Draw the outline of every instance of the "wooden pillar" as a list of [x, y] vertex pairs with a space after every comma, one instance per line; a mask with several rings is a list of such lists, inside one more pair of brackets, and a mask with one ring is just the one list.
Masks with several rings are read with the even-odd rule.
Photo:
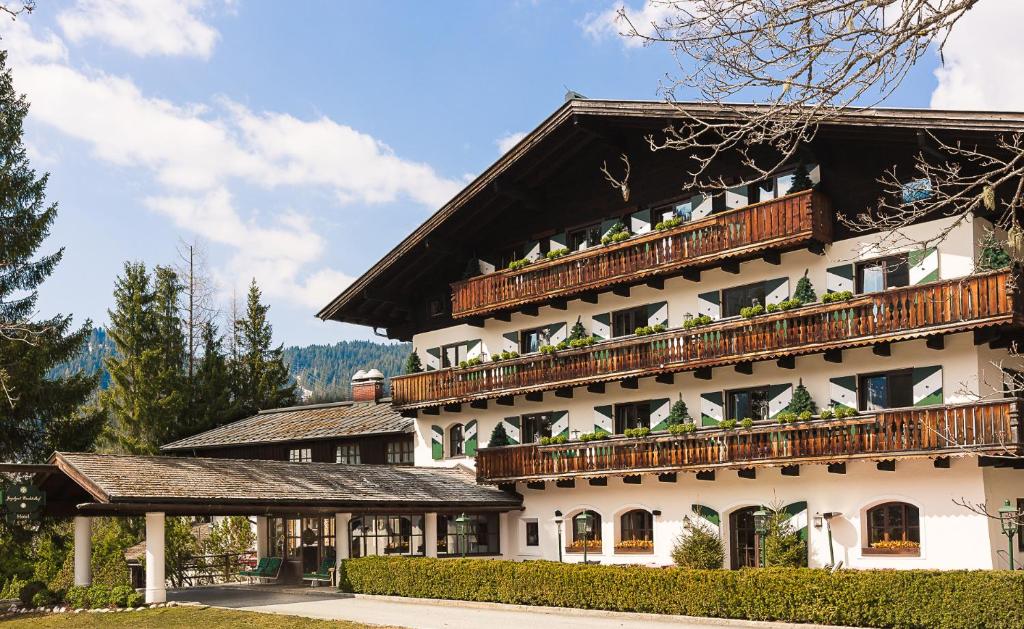
[[425, 555], [428, 557], [437, 557], [438, 553], [437, 544], [437, 521], [438, 515], [435, 513], [427, 513], [424, 517], [424, 541]]
[[165, 558], [165, 514], [161, 512], [145, 513], [146, 572], [145, 603], [161, 603], [166, 601]]
[[91, 532], [91, 517], [75, 516], [74, 521], [74, 586], [91, 586], [91, 555], [92, 551]]
[[257, 558], [260, 559], [269, 556], [269, 518], [266, 516], [256, 516], [256, 546]]

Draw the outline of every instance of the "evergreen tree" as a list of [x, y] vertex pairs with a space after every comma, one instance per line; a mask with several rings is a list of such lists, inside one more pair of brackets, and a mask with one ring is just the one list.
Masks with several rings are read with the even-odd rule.
[[417, 352], [413, 349], [410, 353], [405, 364], [404, 374], [410, 374], [419, 373], [423, 371], [422, 365]]
[[237, 400], [241, 409], [248, 414], [253, 414], [262, 409], [293, 405], [296, 401], [295, 386], [292, 382], [283, 360], [283, 346], [272, 347], [272, 327], [267, 318], [269, 307], [261, 303], [261, 292], [253, 279], [248, 292], [245, 317], [237, 321], [238, 335], [238, 359], [232, 363]]
[[28, 160], [23, 142], [23, 121], [28, 111], [28, 101], [16, 93], [10, 72], [6, 67], [6, 52], [0, 51], [0, 460], [21, 460], [42, 459], [56, 449], [87, 446], [100, 428], [100, 418], [94, 414], [75, 414], [95, 388], [97, 378], [80, 372], [64, 377], [48, 378], [51, 369], [75, 356], [82, 348], [91, 331], [91, 323], [72, 329], [72, 316], [59, 314], [47, 319], [34, 320], [39, 286], [48, 278], [62, 258], [63, 249], [36, 257], [57, 215], [57, 204], [46, 204], [45, 191], [49, 175], [37, 177]]
[[153, 305], [155, 330], [154, 345], [154, 373], [150, 376], [157, 395], [156, 423], [152, 431], [157, 442], [152, 445], [157, 446], [192, 432], [187, 424], [186, 415], [188, 407], [190, 385], [186, 371], [187, 360], [186, 344], [181, 316], [181, 298], [183, 286], [176, 272], [168, 267], [157, 266], [154, 270], [155, 281]]
[[581, 317], [578, 317], [577, 322], [573, 325], [567, 338], [568, 341], [583, 339], [589, 336], [581, 321]]
[[497, 447], [511, 445], [511, 442], [509, 438], [502, 422], [499, 422], [492, 431], [488, 445], [488, 447]]
[[794, 389], [792, 397], [787, 410], [798, 414], [802, 412], [807, 411], [813, 414], [818, 412], [817, 406], [810, 395], [806, 387], [803, 385], [801, 380], [797, 387]]
[[231, 422], [240, 417], [239, 410], [231, 395], [231, 381], [228, 363], [222, 347], [222, 341], [217, 332], [216, 327], [212, 322], [208, 322], [202, 332], [202, 356], [197, 363], [193, 384], [195, 398], [193, 403], [194, 413], [193, 425], [190, 432], [195, 433], [210, 429]]
[[798, 281], [792, 298], [799, 299], [801, 303], [806, 304], [815, 302], [817, 299], [817, 295], [808, 276], [808, 272], [806, 269], [804, 274]]
[[691, 421], [687, 406], [680, 393], [679, 398], [671, 407], [667, 420], [668, 426], [685, 423]]
[[788, 194], [808, 190], [813, 188], [814, 184], [809, 175], [806, 166], [802, 160], [798, 162], [795, 170], [791, 186], [787, 193]]
[[1000, 269], [1009, 266], [1013, 259], [1006, 250], [1005, 241], [999, 239], [993, 229], [987, 229], [981, 243], [981, 250], [977, 267], [979, 271], [987, 271]]

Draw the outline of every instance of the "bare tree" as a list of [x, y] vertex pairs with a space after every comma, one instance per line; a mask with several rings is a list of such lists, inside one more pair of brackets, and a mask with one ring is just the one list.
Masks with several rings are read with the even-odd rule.
[[197, 350], [204, 327], [219, 315], [215, 300], [215, 285], [208, 271], [206, 249], [200, 241], [187, 242], [180, 239], [177, 251], [178, 259], [175, 270], [182, 279], [185, 294], [184, 299], [185, 311], [183, 321], [187, 346], [187, 370], [190, 380], [193, 378], [197, 356]]
[[33, 12], [36, 6], [35, 0], [23, 0], [19, 2], [0, 3], [0, 12], [9, 16], [12, 20], [17, 18], [20, 14], [29, 14]]

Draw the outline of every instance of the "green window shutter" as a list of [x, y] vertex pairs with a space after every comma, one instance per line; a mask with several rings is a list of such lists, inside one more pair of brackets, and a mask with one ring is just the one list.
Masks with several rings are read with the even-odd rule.
[[611, 313], [602, 313], [593, 316], [592, 321], [591, 334], [600, 340], [603, 339], [611, 339]]
[[789, 299], [790, 294], [789, 281], [789, 277], [784, 277], [765, 281], [765, 292], [766, 296], [764, 305], [772, 304], [776, 304], [782, 301]]
[[566, 340], [567, 336], [567, 327], [565, 322], [557, 323], [547, 326], [548, 344], [555, 345], [562, 341]]
[[652, 228], [651, 211], [650, 209], [646, 209], [634, 213], [630, 215], [630, 221], [628, 226], [633, 234], [641, 234], [649, 232]]
[[787, 520], [793, 528], [799, 535], [802, 540], [806, 541], [808, 538], [808, 524], [807, 501], [801, 501], [786, 505], [782, 511], [788, 515]]
[[467, 348], [466, 353], [467, 359], [473, 359], [471, 358], [481, 357], [483, 349], [483, 345], [481, 340], [472, 340], [465, 343]]
[[444, 431], [440, 426], [432, 425], [431, 428], [431, 437], [432, 457], [435, 461], [444, 458]]
[[720, 527], [721, 520], [720, 513], [708, 506], [694, 503], [696, 504], [692, 504], [692, 510], [695, 515], [706, 523], [710, 525], [716, 530]]
[[793, 384], [782, 384], [778, 385], [769, 385], [769, 418], [773, 418], [788, 407], [792, 399], [793, 389]]
[[847, 291], [853, 292], [855, 287], [854, 284], [854, 265], [850, 264], [837, 265], [826, 270], [826, 289], [828, 293]]
[[517, 415], [512, 417], [507, 417], [502, 420], [509, 441], [509, 445], [515, 445], [521, 443], [520, 419]]
[[830, 405], [834, 407], [842, 406], [852, 409], [858, 409], [857, 376], [844, 376], [830, 379]]
[[724, 407], [723, 394], [720, 390], [715, 392], [703, 393], [700, 396], [701, 426], [716, 426], [721, 422], [724, 417]]
[[552, 436], [569, 438], [569, 415], [568, 411], [556, 411], [552, 413], [552, 425], [551, 430]]
[[440, 346], [435, 348], [429, 348], [426, 350], [427, 356], [424, 364], [425, 370], [435, 370], [440, 369], [441, 361], [441, 350]]
[[668, 417], [671, 407], [671, 401], [669, 398], [649, 400], [650, 416], [650, 427], [652, 431], [666, 430], [668, 427]]
[[943, 379], [941, 366], [924, 367], [914, 368], [912, 374], [914, 406], [923, 406], [943, 404]]
[[541, 243], [538, 241], [531, 241], [526, 244], [525, 249], [526, 252], [525, 257], [532, 261], [536, 261], [542, 258], [541, 249]]
[[478, 445], [478, 424], [477, 420], [471, 420], [465, 424], [465, 432], [464, 451], [466, 456], [475, 456]]
[[713, 319], [717, 319], [721, 318], [721, 298], [719, 290], [703, 293], [698, 294], [698, 314], [703, 315], [708, 315]]
[[502, 336], [502, 351], [513, 352], [518, 352], [519, 348], [519, 335], [518, 331], [503, 333]]
[[646, 306], [648, 322], [647, 323], [650, 327], [657, 324], [668, 325], [668, 305], [665, 301], [649, 304]]
[[938, 281], [939, 277], [939, 262], [937, 248], [928, 248], [921, 250], [908, 252], [909, 276], [910, 284], [915, 285]]
[[568, 241], [566, 232], [559, 232], [549, 237], [549, 251], [555, 251], [567, 248], [568, 246]]
[[609, 405], [594, 406], [594, 433], [612, 434], [614, 430], [613, 415], [613, 407]]

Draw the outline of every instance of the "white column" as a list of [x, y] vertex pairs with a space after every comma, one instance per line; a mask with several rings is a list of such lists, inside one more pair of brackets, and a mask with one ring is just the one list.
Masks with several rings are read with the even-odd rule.
[[428, 557], [437, 557], [438, 553], [437, 544], [437, 519], [438, 517], [436, 513], [426, 513], [424, 519], [424, 533], [425, 555]]
[[165, 558], [165, 513], [145, 513], [146, 575], [145, 603], [162, 603], [166, 601]]
[[264, 516], [256, 516], [256, 550], [258, 559], [269, 556], [269, 550], [268, 546], [269, 540], [269, 524], [268, 517]]
[[75, 516], [74, 521], [74, 585], [79, 586], [91, 586], [91, 555], [92, 551], [91, 532], [91, 517]]
[[342, 560], [350, 558], [351, 541], [350, 540], [350, 525], [352, 514], [348, 513], [336, 513], [335, 532], [336, 555], [339, 566]]
[[511, 558], [514, 554], [512, 546], [514, 538], [512, 528], [514, 523], [518, 526], [518, 518], [513, 519], [508, 512], [499, 513], [499, 548], [502, 558]]

